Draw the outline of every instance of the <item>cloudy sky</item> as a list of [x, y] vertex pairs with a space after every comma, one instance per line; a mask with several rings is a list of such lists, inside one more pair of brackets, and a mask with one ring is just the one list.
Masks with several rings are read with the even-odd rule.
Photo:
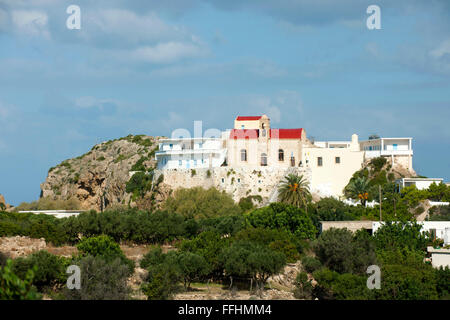
[[[94, 1], [76, 0], [0, 0], [0, 191], [12, 205], [37, 199], [48, 169], [66, 159], [85, 153], [96, 143], [130, 134], [168, 135], [176, 128], [193, 129], [193, 120], [203, 120], [203, 128], [230, 128], [236, 115], [269, 114], [275, 127], [302, 127], [316, 139], [349, 139], [352, 133], [358, 133], [363, 140], [373, 133], [383, 136], [413, 136], [414, 166], [418, 174], [450, 180], [450, 1], [382, 0], [158, 0], [135, 1], [115, 0]], [[71, 3], [81, 7], [81, 30], [70, 30], [66, 28], [67, 8]], [[381, 30], [367, 30], [367, 6], [375, 4], [381, 8]]]

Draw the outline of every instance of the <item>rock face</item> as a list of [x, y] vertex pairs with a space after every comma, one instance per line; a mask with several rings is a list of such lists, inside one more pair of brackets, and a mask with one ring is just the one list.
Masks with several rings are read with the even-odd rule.
[[36, 251], [42, 250], [46, 248], [46, 242], [44, 238], [38, 239], [34, 239], [22, 236], [17, 236], [13, 237], [4, 237], [0, 238], [0, 252], [6, 253], [10, 258], [15, 258], [28, 255]]
[[64, 200], [75, 198], [81, 203], [81, 209], [92, 209], [99, 210], [119, 204], [128, 204], [132, 195], [126, 193], [126, 184], [130, 178], [130, 171], [138, 171], [137, 164], [146, 169], [155, 167], [154, 153], [158, 146], [158, 141], [164, 137], [138, 136], [130, 135], [126, 137], [101, 143], [95, 146], [87, 153], [77, 158], [66, 160], [57, 166], [50, 169], [45, 182], [41, 184], [41, 197]]
[[6, 203], [4, 196], [1, 193], [0, 196], [0, 211], [2, 210], [6, 210], [10, 208], [12, 207], [10, 205]]

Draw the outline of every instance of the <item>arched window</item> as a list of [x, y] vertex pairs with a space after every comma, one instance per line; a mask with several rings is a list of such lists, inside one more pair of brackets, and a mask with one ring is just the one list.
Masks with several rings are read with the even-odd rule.
[[279, 149], [278, 151], [278, 155], [279, 161], [284, 161], [284, 151], [283, 149]]
[[247, 154], [246, 149], [241, 149], [241, 161], [247, 161]]
[[261, 156], [261, 166], [267, 166], [267, 155], [266, 153], [262, 153]]

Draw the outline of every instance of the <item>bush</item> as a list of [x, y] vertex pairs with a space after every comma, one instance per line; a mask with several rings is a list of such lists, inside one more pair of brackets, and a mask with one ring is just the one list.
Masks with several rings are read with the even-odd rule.
[[437, 285], [436, 289], [440, 300], [441, 299], [450, 300], [450, 269], [448, 266], [444, 268], [441, 266], [440, 268], [436, 269], [436, 281]]
[[286, 259], [284, 254], [271, 250], [267, 246], [263, 246], [247, 241], [236, 241], [229, 247], [222, 251], [221, 260], [225, 270], [225, 274], [232, 277], [245, 278], [250, 278], [254, 280], [260, 288], [263, 288], [268, 278], [272, 275], [280, 272], [286, 263]]
[[45, 250], [41, 250], [32, 254], [27, 257], [22, 257], [18, 258], [13, 261], [13, 271], [22, 279], [26, 277], [27, 272], [35, 266], [36, 270], [34, 273], [33, 283], [41, 293], [44, 288], [51, 287], [55, 285], [60, 285], [64, 284], [67, 278], [65, 272], [66, 268], [69, 264], [67, 259], [51, 254]]
[[127, 284], [127, 280], [130, 273], [127, 265], [123, 264], [123, 261], [119, 258], [109, 261], [107, 261], [101, 257], [85, 256], [74, 263], [79, 266], [81, 271], [81, 288], [70, 290], [67, 287], [63, 292], [64, 297], [69, 300], [128, 300], [131, 291]]
[[239, 206], [235, 204], [231, 196], [214, 188], [206, 190], [201, 187], [196, 187], [189, 189], [177, 189], [172, 196], [167, 199], [163, 206], [164, 209], [171, 213], [176, 213], [188, 218], [205, 218], [218, 217], [226, 215], [235, 215], [241, 213], [241, 210]]
[[153, 248], [143, 258], [141, 261], [141, 267], [145, 268], [148, 272], [147, 277], [141, 287], [142, 290], [149, 300], [155, 300], [170, 299], [173, 295], [173, 294], [179, 290], [178, 282], [184, 278], [178, 262], [178, 253], [174, 251], [170, 251], [163, 255], [161, 248]]
[[154, 266], [150, 269], [146, 280], [141, 286], [142, 291], [146, 295], [148, 300], [161, 300], [170, 299], [179, 289], [177, 283], [181, 280], [181, 276], [178, 267], [174, 264], [170, 262], [170, 256], [168, 261]]
[[200, 255], [194, 253], [188, 252], [181, 252], [177, 254], [177, 264], [180, 271], [180, 274], [183, 280], [185, 289], [189, 288], [192, 281], [201, 279], [205, 276], [210, 272], [210, 267], [204, 258]]
[[28, 270], [24, 278], [22, 279], [16, 275], [13, 271], [13, 261], [10, 259], [8, 259], [4, 267], [0, 267], [0, 300], [37, 300], [42, 297], [36, 292], [36, 288], [32, 285], [34, 274], [36, 268], [31, 269], [33, 270]]
[[377, 249], [382, 250], [392, 250], [398, 248], [406, 248], [412, 250], [416, 250], [425, 251], [429, 238], [426, 234], [421, 232], [422, 226], [416, 222], [385, 222], [375, 233], [373, 238], [374, 238]]
[[47, 242], [50, 242], [56, 245], [64, 243], [68, 241], [66, 230], [61, 225], [61, 221], [55, 217], [42, 214], [22, 213], [16, 213], [12, 212], [10, 213], [2, 213], [0, 216], [0, 236], [16, 236], [14, 235], [28, 236], [34, 238], [45, 238]]
[[323, 265], [334, 271], [341, 273], [354, 273], [363, 274], [369, 265], [375, 264], [376, 260], [375, 252], [375, 248], [369, 235], [363, 231], [353, 235], [352, 232], [346, 229], [339, 229], [331, 228], [320, 235], [314, 247], [314, 252]]
[[313, 292], [312, 280], [308, 280], [308, 276], [307, 274], [303, 272], [299, 272], [296, 277], [295, 283], [294, 296], [295, 298], [300, 299], [312, 299], [312, 290]]
[[301, 260], [302, 264], [302, 265], [305, 271], [309, 273], [312, 273], [321, 268], [322, 266], [321, 262], [316, 258], [308, 256], [306, 256]]
[[380, 171], [387, 162], [387, 159], [384, 157], [378, 157], [372, 159], [369, 164], [373, 171], [378, 172]]
[[240, 214], [231, 215], [213, 218], [202, 219], [198, 220], [198, 232], [210, 231], [214, 231], [222, 235], [234, 235], [245, 227], [247, 223], [244, 216]]
[[153, 175], [154, 174], [146, 174], [145, 172], [139, 171], [133, 175], [127, 183], [126, 185], [126, 189], [125, 189], [127, 193], [132, 193], [134, 199], [141, 198], [143, 198], [146, 193], [151, 190]]
[[282, 253], [285, 255], [288, 262], [296, 262], [299, 258], [299, 249], [294, 242], [298, 242], [298, 240], [286, 231], [282, 230], [275, 230], [260, 228], [247, 228], [237, 233], [233, 238], [233, 240], [238, 240], [249, 241], [260, 245], [267, 246], [274, 251]]
[[75, 198], [71, 198], [66, 200], [56, 200], [49, 197], [44, 197], [30, 203], [23, 202], [13, 210], [18, 211], [42, 210], [77, 210], [81, 209], [81, 205], [79, 201]]
[[315, 271], [313, 275], [317, 283], [313, 290], [313, 297], [315, 298], [327, 300], [366, 300], [372, 298], [373, 292], [366, 287], [367, 277], [362, 275], [356, 275], [349, 273], [340, 274], [337, 272], [325, 268]]
[[219, 259], [219, 257], [223, 249], [229, 246], [229, 239], [221, 237], [221, 235], [215, 231], [207, 231], [200, 234], [192, 240], [186, 240], [182, 242], [181, 247], [181, 252], [191, 252], [201, 256], [205, 259], [210, 268], [211, 275], [215, 277], [219, 277], [222, 275], [223, 269]]
[[294, 206], [280, 203], [271, 203], [269, 206], [254, 210], [247, 216], [247, 220], [251, 226], [265, 228], [286, 230], [299, 239], [314, 239], [317, 232], [316, 228], [313, 224], [311, 219], [304, 211], [304, 210]]
[[95, 237], [83, 239], [77, 246], [77, 248], [80, 252], [82, 256], [91, 256], [100, 258], [108, 262], [118, 259], [122, 262], [121, 263], [127, 266], [130, 274], [134, 271], [134, 262], [126, 258], [119, 245], [110, 237], [105, 235]]
[[438, 294], [436, 288], [437, 283], [436, 282], [435, 272], [432, 267], [424, 264], [422, 268], [416, 268], [411, 266], [400, 264], [394, 265], [384, 265], [382, 268], [382, 282], [381, 289], [375, 292], [377, 299], [398, 300], [423, 300], [438, 299]]

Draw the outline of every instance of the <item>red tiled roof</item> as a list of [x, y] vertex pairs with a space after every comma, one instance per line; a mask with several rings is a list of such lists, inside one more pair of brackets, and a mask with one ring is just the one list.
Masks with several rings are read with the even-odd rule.
[[295, 129], [270, 129], [270, 138], [277, 139], [301, 139], [302, 133], [303, 128], [297, 128]]
[[235, 119], [238, 121], [247, 121], [258, 120], [262, 117], [260, 116], [239, 116]]
[[258, 133], [259, 133], [258, 129], [232, 129], [230, 132], [230, 139], [257, 139], [258, 137]]

